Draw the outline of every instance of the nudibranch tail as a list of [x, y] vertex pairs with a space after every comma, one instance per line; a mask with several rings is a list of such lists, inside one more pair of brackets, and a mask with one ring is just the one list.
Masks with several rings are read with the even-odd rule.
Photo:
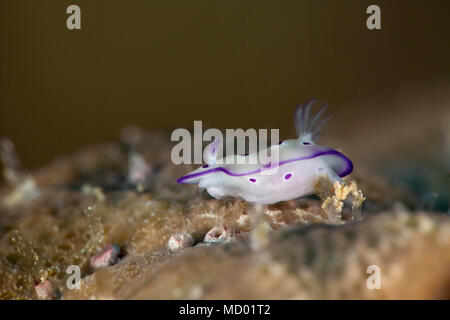
[[353, 169], [353, 164], [351, 160], [346, 156], [340, 152], [332, 149], [331, 148], [328, 152], [324, 152], [324, 158], [329, 167], [341, 178], [342, 178], [352, 173]]
[[311, 99], [304, 104], [297, 107], [295, 119], [295, 125], [298, 138], [301, 141], [314, 141], [320, 134], [319, 132], [322, 127], [331, 117], [331, 115], [321, 121], [316, 125], [317, 122], [320, 118], [328, 106], [328, 104], [323, 105], [315, 115], [311, 119], [310, 115], [312, 106], [317, 100], [315, 99]]

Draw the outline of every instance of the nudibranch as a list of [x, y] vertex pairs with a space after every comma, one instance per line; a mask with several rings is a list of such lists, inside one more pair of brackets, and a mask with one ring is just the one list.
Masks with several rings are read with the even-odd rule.
[[[217, 151], [222, 142], [218, 139], [214, 140], [205, 150], [207, 164], [178, 179], [177, 183], [190, 184], [198, 184], [199, 188], [204, 189], [212, 196], [218, 199], [229, 196], [242, 198], [249, 202], [263, 204], [271, 204], [313, 194], [316, 192], [316, 186], [319, 179], [325, 175], [333, 183], [337, 181], [342, 182], [341, 178], [350, 174], [353, 170], [353, 165], [350, 159], [339, 151], [314, 143], [322, 126], [329, 118], [319, 121], [328, 104], [324, 105], [314, 116], [310, 116], [311, 108], [315, 101], [313, 99], [298, 107], [295, 116], [295, 125], [298, 137], [297, 139], [286, 140], [277, 145], [270, 146], [265, 152], [271, 155], [277, 154], [277, 161], [262, 163], [257, 153], [246, 155], [232, 155], [217, 161]], [[254, 164], [240, 164], [235, 161], [226, 161], [230, 156], [235, 160], [239, 157], [255, 158]], [[272, 170], [272, 175], [267, 171]]]

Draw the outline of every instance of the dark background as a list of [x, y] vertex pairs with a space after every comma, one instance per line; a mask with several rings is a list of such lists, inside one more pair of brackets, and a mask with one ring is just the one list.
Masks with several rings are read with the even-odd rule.
[[[72, 152], [85, 145], [118, 138], [120, 129], [128, 124], [136, 124], [146, 129], [191, 127], [194, 120], [203, 120], [209, 127], [228, 128], [281, 128], [281, 138], [293, 136], [292, 113], [296, 105], [312, 97], [331, 102], [333, 113], [357, 112], [360, 116], [377, 114], [374, 106], [349, 102], [381, 95], [389, 96], [404, 87], [431, 86], [449, 83], [450, 58], [449, 41], [449, 23], [450, 1], [413, 1], [409, 0], [371, 1], [326, 0], [256, 1], [194, 1], [30, 0], [1, 0], [0, 6], [0, 135], [12, 138], [26, 167], [31, 168], [41, 165], [59, 155]], [[66, 7], [74, 3], [81, 7], [82, 30], [70, 31], [66, 28]], [[382, 30], [371, 31], [366, 28], [366, 7], [377, 3], [381, 8]], [[392, 104], [378, 103], [375, 108], [392, 108]]]

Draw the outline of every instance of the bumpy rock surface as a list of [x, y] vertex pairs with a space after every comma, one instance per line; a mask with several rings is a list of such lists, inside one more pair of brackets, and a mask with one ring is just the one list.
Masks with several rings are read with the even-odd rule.
[[[406, 191], [393, 186], [383, 178], [359, 167], [352, 175], [367, 198], [363, 205], [361, 221], [352, 221], [351, 208], [347, 205], [338, 224], [331, 223], [318, 197], [303, 198], [257, 209], [243, 201], [234, 199], [214, 200], [195, 186], [177, 185], [174, 181], [193, 167], [172, 165], [170, 158], [169, 136], [163, 133], [144, 133], [133, 129], [124, 142], [101, 145], [60, 160], [27, 176], [35, 184], [21, 189], [21, 184], [1, 187], [0, 192], [0, 299], [156, 299], [160, 298], [199, 299], [252, 298], [256, 299], [353, 298], [450, 298], [450, 220], [449, 215], [423, 212], [415, 197]], [[68, 289], [66, 282], [69, 276], [65, 270], [72, 265], [79, 266], [81, 273], [80, 289]], [[377, 265], [381, 273], [381, 289], [369, 290], [367, 267]], [[267, 231], [262, 236], [250, 235], [252, 216], [258, 209]], [[209, 230], [223, 230], [227, 241], [204, 242]], [[183, 233], [188, 241], [171, 251], [167, 246], [170, 238]], [[251, 243], [255, 241], [263, 241], [257, 250]], [[101, 268], [91, 262], [102, 261]]]

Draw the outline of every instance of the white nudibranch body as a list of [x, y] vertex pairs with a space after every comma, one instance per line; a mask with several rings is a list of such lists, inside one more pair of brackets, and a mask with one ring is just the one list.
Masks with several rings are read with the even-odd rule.
[[[246, 156], [240, 155], [232, 155], [218, 161], [216, 152], [221, 145], [221, 141], [217, 139], [212, 142], [205, 151], [208, 158], [208, 163], [177, 180], [178, 183], [191, 184], [197, 184], [215, 198], [220, 198], [228, 196], [239, 197], [249, 202], [264, 204], [271, 204], [282, 201], [290, 200], [315, 193], [315, 188], [318, 181], [324, 174], [333, 183], [337, 181], [342, 182], [341, 178], [350, 174], [353, 169], [353, 164], [345, 155], [331, 148], [318, 145], [314, 143], [321, 127], [329, 118], [317, 123], [327, 106], [326, 104], [311, 118], [310, 111], [315, 100], [310, 100], [297, 108], [295, 119], [298, 138], [284, 141], [278, 145], [273, 145], [263, 152], [270, 155], [278, 155], [275, 159], [269, 158], [269, 162], [261, 163], [258, 152]], [[230, 156], [235, 160], [239, 157], [254, 158], [254, 164], [248, 160], [244, 165], [234, 160], [232, 164], [227, 164]]]

